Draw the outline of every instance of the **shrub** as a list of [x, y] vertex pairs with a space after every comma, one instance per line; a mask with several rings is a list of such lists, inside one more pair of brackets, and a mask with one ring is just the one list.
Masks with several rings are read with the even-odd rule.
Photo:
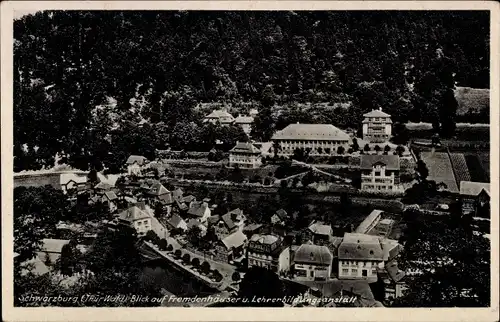
[[192, 259], [191, 264], [191, 265], [195, 267], [199, 267], [200, 265], [200, 259], [197, 257], [196, 257]]
[[215, 270], [213, 274], [214, 279], [217, 283], [218, 282], [222, 281], [223, 277], [221, 273], [217, 270]]
[[232, 280], [236, 282], [240, 280], [241, 278], [240, 274], [238, 272], [234, 272], [232, 275]]
[[158, 244], [160, 250], [164, 251], [167, 250], [167, 246], [168, 244], [167, 240], [163, 238], [163, 239], [160, 240]]
[[173, 246], [174, 245], [168, 244], [166, 248], [167, 251], [173, 251]]
[[174, 254], [175, 256], [180, 258], [182, 255], [182, 251], [180, 249], [176, 249], [178, 250], [175, 250]]
[[191, 259], [190, 255], [187, 253], [186, 253], [182, 256], [182, 260], [187, 264], [188, 263], [190, 263]]
[[201, 268], [204, 273], [208, 274], [210, 272], [211, 268], [210, 264], [206, 261], [205, 261], [201, 264]]
[[363, 150], [366, 152], [370, 151], [370, 147], [368, 143], [366, 144], [365, 145]]

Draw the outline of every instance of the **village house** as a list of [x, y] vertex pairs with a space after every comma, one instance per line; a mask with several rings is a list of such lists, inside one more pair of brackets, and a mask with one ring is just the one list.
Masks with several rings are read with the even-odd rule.
[[60, 184], [60, 186], [62, 190], [65, 194], [69, 192], [70, 191], [74, 191], [78, 189], [78, 187], [86, 187], [88, 178], [87, 177], [87, 173], [69, 172], [65, 172], [60, 174], [59, 178]]
[[188, 229], [187, 223], [178, 215], [177, 214], [173, 214], [167, 221], [167, 226], [172, 230], [186, 232]]
[[145, 236], [148, 231], [151, 230], [157, 234], [159, 238], [165, 238], [168, 236], [168, 232], [166, 228], [162, 226], [158, 219], [154, 217], [152, 209], [143, 203], [138, 203], [132, 206], [125, 210], [119, 213], [117, 216], [118, 221], [122, 223], [127, 224], [134, 228], [137, 232], [138, 236]]
[[249, 137], [251, 132], [253, 121], [254, 123], [254, 118], [251, 116], [246, 116], [240, 115], [237, 117], [236, 118], [234, 123], [242, 128], [243, 132], [244, 131]]
[[391, 116], [383, 111], [380, 107], [378, 110], [373, 110], [363, 115], [364, 119], [362, 123], [362, 128], [363, 140], [374, 143], [381, 143], [386, 142], [390, 139], [392, 131], [392, 123]]
[[247, 258], [248, 268], [253, 267], [253, 266], [266, 268], [276, 273], [287, 273], [290, 269], [291, 258], [290, 249], [284, 242], [284, 241], [281, 237], [273, 235], [253, 235], [248, 242], [247, 251]]
[[275, 133], [272, 138], [273, 143], [277, 146], [277, 155], [285, 157], [292, 156], [296, 149], [310, 150], [310, 155], [315, 156], [321, 156], [334, 155], [338, 152], [338, 147], [342, 146], [345, 152], [348, 149], [351, 142], [351, 139], [347, 133], [330, 124], [291, 124], [282, 130]]
[[271, 218], [271, 224], [285, 226], [289, 218], [288, 213], [283, 209], [279, 209]]
[[462, 181], [460, 184], [460, 193], [462, 208], [462, 214], [465, 215], [471, 214], [476, 215], [482, 207], [489, 206], [490, 200], [490, 184], [488, 183], [466, 181]]
[[218, 123], [222, 125], [228, 125], [233, 124], [235, 120], [233, 116], [224, 109], [221, 109], [217, 110], [213, 110], [209, 115], [205, 116], [204, 121], [204, 122], [208, 122], [213, 124], [217, 124]]
[[238, 142], [229, 152], [229, 166], [234, 167], [238, 166], [240, 168], [259, 168], [262, 164], [262, 158], [261, 151], [257, 148], [251, 143], [247, 142]]
[[393, 155], [361, 155], [361, 163], [360, 167], [361, 173], [361, 190], [370, 191], [382, 191], [380, 192], [394, 191], [399, 183], [400, 161], [399, 156]]
[[115, 192], [113, 191], [107, 191], [103, 193], [101, 198], [100, 201], [108, 207], [110, 213], [114, 212], [117, 208], [117, 204], [118, 198]]
[[179, 199], [183, 197], [183, 191], [182, 189], [177, 187], [177, 188], [172, 191], [172, 196], [174, 200], [175, 200]]
[[333, 230], [331, 225], [327, 225], [320, 222], [313, 221], [309, 227], [305, 230], [304, 237], [308, 240], [310, 240], [313, 244], [318, 245], [327, 245], [330, 241], [333, 236]]
[[384, 267], [384, 252], [380, 240], [377, 236], [372, 236], [364, 234], [354, 233], [345, 233], [341, 244], [338, 249], [338, 279], [367, 279], [377, 281], [377, 269]]
[[189, 207], [188, 211], [187, 212], [187, 216], [190, 218], [194, 218], [198, 220], [202, 223], [206, 223], [207, 219], [210, 217], [211, 213], [208, 203], [204, 202], [192, 202]]
[[142, 169], [148, 162], [147, 157], [146, 159], [144, 156], [130, 155], [126, 162], [127, 170], [128, 175], [141, 175], [141, 171]]
[[150, 186], [148, 190], [145, 193], [146, 198], [153, 204], [160, 203], [165, 211], [166, 210], [167, 216], [171, 211], [171, 206], [173, 203], [172, 193], [167, 189], [159, 182], [155, 182], [154, 184]]
[[396, 261], [390, 261], [385, 265], [384, 270], [378, 273], [384, 283], [385, 293], [385, 300], [392, 300], [401, 297], [407, 288], [404, 278], [406, 276], [405, 272], [399, 269]]
[[201, 224], [199, 220], [192, 218], [190, 219], [189, 219], [186, 225], [188, 230], [192, 229], [193, 227], [197, 227], [200, 231], [200, 236], [204, 236], [205, 235], [207, 231], [207, 227], [205, 225]]
[[330, 280], [332, 269], [332, 265], [333, 257], [331, 251], [325, 246], [309, 244], [303, 244], [294, 252], [293, 261], [295, 279], [299, 281], [326, 281]]
[[246, 218], [241, 210], [238, 208], [227, 213], [221, 216], [217, 215], [212, 216], [207, 219], [209, 226], [213, 227], [216, 235], [221, 239], [239, 230], [243, 229]]
[[244, 255], [244, 249], [248, 240], [245, 234], [241, 231], [237, 230], [237, 231], [233, 233], [218, 241], [215, 245], [215, 260], [224, 262], [229, 263], [240, 258]]
[[383, 213], [383, 211], [374, 209], [366, 218], [365, 218], [355, 230], [354, 232], [356, 233], [363, 234], [368, 234], [379, 222]]
[[251, 223], [253, 224], [245, 225], [243, 229], [243, 233], [248, 237], [250, 237], [254, 235], [254, 234], [258, 234], [262, 233], [263, 229], [264, 226], [261, 224]]

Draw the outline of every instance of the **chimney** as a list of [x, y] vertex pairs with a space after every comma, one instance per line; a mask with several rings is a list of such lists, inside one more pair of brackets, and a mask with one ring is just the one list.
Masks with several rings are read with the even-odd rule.
[[379, 111], [382, 111], [382, 109], [383, 108], [379, 107]]

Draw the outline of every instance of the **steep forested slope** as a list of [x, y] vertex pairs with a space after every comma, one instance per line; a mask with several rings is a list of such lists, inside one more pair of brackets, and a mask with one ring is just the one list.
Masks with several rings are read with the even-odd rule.
[[[398, 121], [431, 121], [444, 136], [453, 134], [456, 102], [452, 93], [455, 86], [485, 88], [489, 87], [489, 12], [186, 12], [120, 12], [47, 11], [25, 17], [14, 22], [14, 141], [16, 170], [33, 169], [52, 163], [55, 153], [61, 153], [64, 161], [81, 168], [117, 165], [130, 153], [151, 154], [154, 149], [173, 144], [180, 148], [210, 149], [216, 131], [200, 125], [200, 115], [193, 108], [198, 102], [255, 100], [262, 104], [254, 135], [260, 139], [267, 139], [277, 119], [268, 109], [276, 103], [282, 106], [298, 102], [351, 102], [349, 109], [325, 111], [326, 121], [335, 123], [337, 118], [342, 126], [357, 126], [364, 111], [381, 106]], [[233, 132], [224, 135], [235, 137]]]

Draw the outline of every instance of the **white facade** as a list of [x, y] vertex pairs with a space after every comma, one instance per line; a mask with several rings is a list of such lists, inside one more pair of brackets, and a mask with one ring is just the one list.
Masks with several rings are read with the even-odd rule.
[[232, 152], [230, 155], [229, 159], [230, 163], [230, 167], [234, 167], [237, 166], [241, 168], [257, 168], [261, 166], [262, 164], [262, 158], [260, 154], [254, 154], [238, 153]]
[[387, 142], [391, 138], [392, 132], [392, 122], [391, 117], [389, 114], [382, 112], [380, 108], [379, 110], [374, 110], [364, 115], [363, 125], [362, 130], [363, 136], [363, 140], [368, 141], [374, 143], [380, 143]]
[[161, 224], [156, 218], [152, 217], [148, 218], [145, 218], [137, 220], [135, 220], [133, 224], [139, 236], [144, 236], [150, 230], [154, 231], [158, 236], [160, 238], [165, 238], [168, 236], [168, 232], [166, 228], [164, 228]]
[[286, 272], [290, 270], [290, 248], [288, 247], [281, 251], [277, 259], [273, 258], [270, 254], [264, 254], [262, 253], [249, 251], [247, 255], [248, 263], [249, 268], [254, 266], [257, 267], [263, 267], [277, 273], [282, 272]]
[[395, 181], [396, 177], [395, 175], [395, 171], [387, 171], [385, 166], [382, 164], [377, 164], [373, 166], [371, 171], [367, 170], [362, 170], [361, 179], [361, 190], [374, 191], [393, 191], [395, 187]]
[[141, 166], [136, 163], [134, 163], [132, 164], [127, 166], [127, 169], [128, 175], [140, 175], [141, 173]]
[[298, 280], [303, 281], [324, 280], [329, 280], [331, 275], [332, 265], [320, 265], [305, 263], [294, 263], [295, 279]]
[[339, 260], [338, 269], [338, 275], [339, 279], [358, 278], [366, 278], [377, 277], [377, 270], [378, 268], [382, 269], [384, 266], [384, 261], [375, 261], [353, 260]]

